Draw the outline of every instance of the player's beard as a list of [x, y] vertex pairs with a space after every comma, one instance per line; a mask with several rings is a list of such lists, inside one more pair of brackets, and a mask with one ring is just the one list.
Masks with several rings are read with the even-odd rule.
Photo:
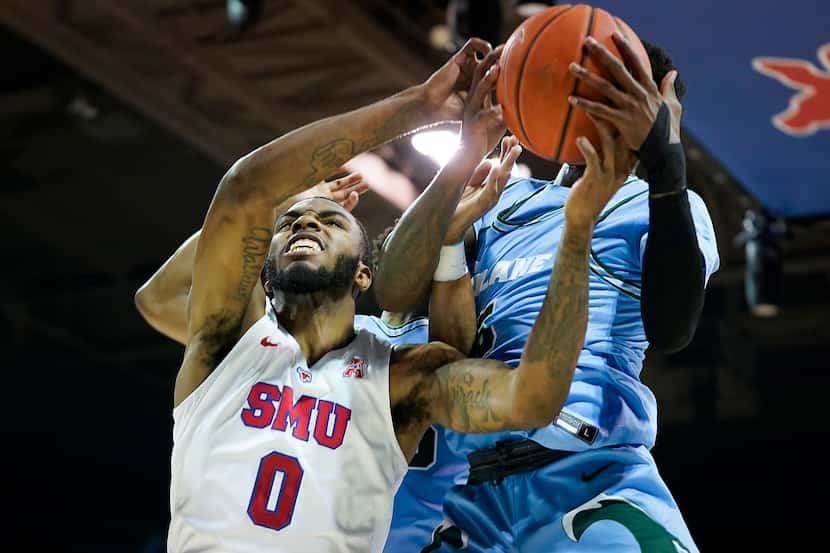
[[313, 268], [304, 263], [293, 263], [284, 269], [277, 270], [273, 258], [269, 258], [266, 262], [266, 271], [273, 274], [266, 274], [266, 278], [270, 281], [273, 290], [289, 294], [309, 294], [326, 291], [336, 294], [349, 290], [354, 283], [354, 279], [359, 263], [359, 257], [342, 254], [337, 257], [333, 270], [323, 267]]

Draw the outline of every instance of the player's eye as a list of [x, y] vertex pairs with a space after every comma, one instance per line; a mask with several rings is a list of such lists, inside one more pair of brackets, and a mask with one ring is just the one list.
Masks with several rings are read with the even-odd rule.
[[277, 229], [278, 231], [282, 231], [287, 229], [291, 226], [292, 222], [291, 220], [283, 220], [279, 225], [278, 223]]
[[344, 228], [343, 226], [338, 220], [334, 219], [328, 219], [330, 220], [326, 220], [324, 224], [328, 226], [334, 226], [340, 228]]

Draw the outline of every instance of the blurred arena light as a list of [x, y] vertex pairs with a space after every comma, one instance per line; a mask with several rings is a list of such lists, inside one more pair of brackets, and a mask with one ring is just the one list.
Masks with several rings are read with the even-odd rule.
[[[419, 132], [413, 135], [411, 139], [412, 145], [419, 153], [432, 159], [441, 168], [452, 158], [459, 146], [460, 142], [460, 138], [459, 133], [447, 130], [430, 130]], [[531, 172], [527, 165], [516, 163], [511, 171], [512, 177], [517, 177], [530, 178]]]
[[431, 130], [418, 132], [412, 136], [411, 141], [414, 148], [420, 153], [434, 160], [439, 166], [443, 166], [452, 158], [460, 143], [460, 138], [457, 132], [446, 130]]
[[237, 28], [241, 30], [246, 28], [255, 22], [261, 12], [262, 4], [262, 0], [227, 0], [227, 15], [231, 23]]
[[755, 316], [768, 318], [778, 316], [781, 302], [782, 281], [781, 248], [779, 239], [785, 232], [783, 221], [774, 220], [760, 211], [748, 210], [743, 218], [743, 232], [737, 239], [743, 243], [746, 257], [745, 286], [746, 301], [751, 311]]
[[516, 13], [523, 18], [528, 18], [558, 3], [554, 0], [549, 1], [529, 0], [514, 0], [513, 2]]

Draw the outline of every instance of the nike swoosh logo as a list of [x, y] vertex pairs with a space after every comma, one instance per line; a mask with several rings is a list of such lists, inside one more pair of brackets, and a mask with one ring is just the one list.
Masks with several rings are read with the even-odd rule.
[[602, 472], [614, 464], [615, 463], [611, 462], [604, 465], [594, 471], [589, 473], [583, 472], [581, 476], [581, 482], [589, 482], [598, 476]]
[[278, 347], [279, 345], [278, 343], [274, 343], [270, 341], [269, 337], [265, 336], [267, 337], [262, 338], [260, 344], [265, 347]]

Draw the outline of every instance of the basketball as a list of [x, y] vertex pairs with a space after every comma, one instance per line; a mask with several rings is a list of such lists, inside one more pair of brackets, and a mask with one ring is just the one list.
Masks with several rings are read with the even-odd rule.
[[557, 5], [528, 18], [510, 36], [500, 60], [501, 72], [496, 87], [497, 98], [503, 109], [505, 123], [510, 131], [519, 139], [522, 145], [537, 155], [549, 160], [574, 164], [585, 163], [574, 141], [578, 136], [586, 136], [599, 152], [600, 142], [598, 133], [585, 112], [570, 105], [567, 100], [569, 95], [577, 95], [602, 102], [603, 97], [585, 83], [581, 83], [568, 71], [569, 63], [576, 62], [613, 83], [613, 79], [604, 69], [597, 66], [583, 48], [585, 37], [591, 36], [620, 59], [620, 54], [612, 38], [612, 33], [618, 29], [627, 40], [651, 74], [651, 67], [646, 51], [636, 34], [625, 22], [604, 10], [586, 5]]

